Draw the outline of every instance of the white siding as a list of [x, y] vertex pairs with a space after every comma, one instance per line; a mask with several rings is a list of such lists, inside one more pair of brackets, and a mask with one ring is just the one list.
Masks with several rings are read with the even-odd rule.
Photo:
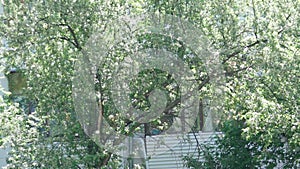
[[[6, 149], [1, 149], [0, 147], [0, 168], [4, 167], [6, 164], [6, 159], [8, 156], [7, 157], [8, 150]], [[2, 72], [0, 72], [0, 84], [3, 89], [4, 87], [4, 90], [7, 90], [8, 89], [7, 84], [7, 80]], [[0, 97], [4, 96], [3, 95], [2, 91], [1, 93], [0, 91]]]
[[149, 137], [147, 139], [147, 153], [148, 155], [155, 154], [151, 157], [148, 158], [150, 158], [148, 162], [149, 166], [149, 169], [186, 169], [184, 166], [184, 161], [181, 159], [185, 156], [189, 154], [193, 154], [198, 152], [197, 147], [197, 141], [201, 144], [205, 143], [206, 144], [213, 144], [215, 140], [213, 136], [214, 136], [221, 133], [207, 132], [199, 132], [201, 133], [192, 134], [188, 134], [186, 138], [179, 141], [178, 140], [177, 136], [171, 135], [165, 138], [163, 138], [164, 142], [165, 145], [169, 145], [169, 147], [164, 146], [158, 147], [156, 146], [158, 146], [157, 142], [152, 140], [158, 140], [162, 139], [163, 136], [159, 136]]
[[0, 149], [0, 168], [4, 167], [5, 165], [6, 167], [6, 159], [8, 156], [8, 154], [6, 154], [10, 151], [7, 149]]
[[[7, 157], [8, 150], [4, 149], [1, 149], [0, 147], [0, 168], [1, 168], [6, 165], [6, 159], [8, 156]], [[1, 87], [2, 87], [7, 90], [7, 80], [6, 80], [4, 75], [1, 71], [0, 74], [0, 83]], [[2, 97], [3, 93], [1, 91], [0, 93], [0, 97]]]
[[[6, 164], [6, 159], [8, 156], [7, 157], [8, 150], [6, 149], [0, 149], [0, 168], [4, 167]], [[4, 90], [8, 90], [8, 84], [7, 80], [4, 75], [4, 73], [0, 71], [0, 84], [3, 89], [4, 87]], [[3, 13], [3, 10], [2, 1], [0, 1], [0, 15], [4, 14]], [[3, 95], [3, 93], [1, 90], [0, 92], [0, 97], [4, 96]], [[0, 54], [1, 52], [2, 46], [0, 46]], [[3, 60], [0, 61], [0, 62], [3, 62]], [[0, 64], [3, 65], [2, 63]]]

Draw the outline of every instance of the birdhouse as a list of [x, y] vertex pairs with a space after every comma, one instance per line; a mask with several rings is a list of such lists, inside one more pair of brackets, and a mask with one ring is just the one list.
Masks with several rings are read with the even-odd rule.
[[26, 84], [26, 79], [24, 73], [20, 70], [15, 69], [10, 69], [6, 75], [8, 82], [8, 86], [9, 90], [12, 94], [13, 95], [21, 95], [23, 94], [23, 90], [25, 89], [27, 85]]

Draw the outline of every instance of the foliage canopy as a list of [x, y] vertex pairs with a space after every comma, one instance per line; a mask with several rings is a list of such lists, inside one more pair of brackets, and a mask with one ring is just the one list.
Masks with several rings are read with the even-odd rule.
[[[210, 40], [212, 48], [219, 53], [226, 77], [225, 92], [226, 97], [222, 110], [228, 117], [219, 128], [226, 134], [219, 142], [220, 156], [214, 156], [212, 151], [209, 158], [213, 158], [213, 166], [205, 164], [206, 168], [220, 166], [238, 167], [234, 160], [244, 161], [239, 155], [248, 159], [253, 158], [244, 167], [249, 168], [266, 165], [270, 168], [276, 166], [279, 161], [286, 164], [285, 168], [299, 167], [300, 141], [300, 117], [299, 113], [300, 97], [300, 35], [299, 31], [300, 23], [300, 1], [288, 0], [284, 1], [274, 0], [247, 0], [243, 1], [235, 0], [214, 0], [210, 1], [172, 0], [168, 1], [158, 0], [143, 1], [105, 0], [65, 0], [60, 2], [39, 0], [29, 1], [4, 0], [4, 13], [1, 17], [0, 30], [0, 37], [4, 37], [8, 47], [0, 56], [5, 59], [7, 68], [14, 67], [22, 69], [26, 78], [26, 88], [23, 95], [25, 100], [29, 100], [35, 107], [35, 111], [29, 115], [22, 108], [22, 104], [18, 104], [8, 100], [1, 104], [0, 123], [0, 133], [3, 142], [10, 145], [12, 149], [8, 161], [11, 168], [74, 168], [117, 168], [118, 159], [104, 149], [99, 147], [89, 138], [85, 134], [77, 120], [74, 111], [72, 95], [72, 79], [74, 71], [74, 63], [78, 57], [82, 56], [81, 52], [89, 38], [95, 30], [102, 31], [110, 28], [106, 26], [109, 21], [120, 16], [131, 14], [136, 15], [147, 12], [175, 15], [190, 21]], [[153, 70], [141, 74], [131, 86], [138, 93], [139, 89], [147, 91], [167, 81], [166, 87], [173, 82], [164, 72]], [[160, 36], [154, 37], [148, 36], [139, 38], [148, 40], [150, 46], [165, 45], [182, 56], [189, 52], [182, 47], [176, 47], [175, 42], [169, 41], [162, 42]], [[210, 95], [209, 82], [204, 80], [206, 76], [201, 66], [201, 60], [194, 64], [200, 84], [206, 82], [202, 89], [204, 95]], [[98, 80], [95, 84], [98, 91], [102, 90], [109, 96], [109, 90], [103, 82], [109, 84], [109, 77], [101, 77], [101, 71], [109, 70], [109, 64], [99, 69]], [[120, 127], [120, 131], [128, 134], [135, 130], [139, 130], [140, 124], [131, 124], [132, 130], [126, 129], [127, 119], [116, 118], [115, 124]], [[126, 56], [126, 45], [111, 52], [110, 63], [114, 63]], [[100, 101], [103, 106], [107, 117], [112, 114], [117, 115], [113, 104], [107, 97]], [[153, 80], [151, 76], [156, 73], [160, 78], [155, 79], [160, 81], [154, 85], [141, 86], [137, 81], [144, 78], [148, 81]], [[134, 92], [132, 98], [139, 100], [136, 104], [141, 108], [147, 108], [148, 104], [146, 97], [137, 98]], [[152, 126], [157, 127], [172, 124], [166, 120], [153, 121]], [[195, 167], [204, 166], [197, 162], [190, 165]], [[175, 96], [170, 96], [170, 100], [178, 97], [175, 89]], [[236, 152], [235, 148], [243, 152]], [[249, 166], [250, 162], [256, 165]]]

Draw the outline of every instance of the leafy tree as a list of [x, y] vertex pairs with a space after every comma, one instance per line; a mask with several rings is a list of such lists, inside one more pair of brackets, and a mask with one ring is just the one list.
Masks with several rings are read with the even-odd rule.
[[[299, 167], [299, 100], [297, 96], [299, 93], [299, 80], [298, 76], [299, 72], [299, 35], [297, 30], [299, 25], [299, 14], [294, 10], [299, 10], [299, 1], [261, 1], [217, 1], [199, 4], [199, 9], [203, 10], [199, 14], [201, 19], [195, 19], [195, 22], [201, 23], [203, 31], [207, 33], [216, 49], [220, 49], [220, 54], [223, 58], [223, 62], [227, 77], [226, 92], [226, 101], [223, 108], [230, 118], [237, 121], [225, 121], [221, 127], [224, 132], [224, 136], [219, 143], [219, 149], [213, 150], [206, 160], [212, 162], [205, 168], [213, 168], [217, 167], [226, 168], [238, 168], [242, 165], [247, 168], [258, 167], [264, 166], [272, 168], [283, 163], [282, 168], [295, 168]], [[220, 157], [214, 154], [220, 150]], [[249, 149], [249, 145], [255, 145], [254, 148]], [[233, 151], [238, 149], [242, 151], [240, 153]], [[246, 158], [239, 158], [244, 155], [249, 156]], [[196, 168], [202, 165], [198, 162]], [[248, 159], [252, 157], [256, 162]], [[257, 154], [258, 149], [260, 153]]]
[[[12, 139], [7, 139], [12, 149], [8, 160], [10, 168], [19, 168], [23, 167], [34, 168], [80, 168], [100, 168], [106, 166], [116, 167], [117, 162], [113, 156], [98, 146], [89, 138], [84, 133], [80, 125], [75, 116], [72, 99], [72, 78], [74, 62], [82, 49], [92, 30], [102, 26], [110, 19], [125, 11], [120, 9], [126, 7], [119, 7], [118, 2], [90, 1], [66, 1], [59, 3], [52, 1], [4, 1], [4, 15], [1, 19], [5, 21], [1, 25], [1, 37], [5, 37], [9, 48], [4, 54], [8, 66], [23, 69], [27, 82], [27, 86], [23, 96], [37, 103], [35, 112], [27, 115], [20, 111], [7, 111], [8, 115], [1, 113], [1, 118], [10, 120], [0, 126], [5, 126], [9, 123], [13, 122], [18, 124], [8, 129], [2, 128], [5, 135]], [[30, 125], [27, 124], [29, 119]]]
[[[23, 96], [37, 104], [34, 113], [27, 114], [16, 104], [8, 101], [1, 114], [2, 123], [1, 132], [13, 149], [10, 153], [9, 165], [12, 169], [21, 167], [36, 168], [86, 168], [116, 167], [118, 162], [116, 157], [102, 148], [98, 147], [91, 139], [87, 137], [76, 118], [72, 97], [72, 78], [74, 71], [74, 63], [78, 57], [82, 57], [82, 50], [90, 37], [95, 30], [102, 31], [109, 29], [108, 24], [110, 20], [129, 13], [139, 14], [147, 12], [175, 15], [191, 22], [210, 40], [212, 48], [219, 53], [226, 77], [225, 92], [226, 96], [222, 110], [230, 120], [224, 119], [224, 124], [220, 126], [226, 135], [218, 142], [222, 159], [212, 153], [209, 158], [219, 160], [206, 164], [212, 168], [216, 166], [237, 168], [241, 164], [249, 168], [264, 165], [271, 167], [282, 161], [287, 169], [299, 165], [300, 130], [299, 103], [299, 46], [299, 1], [288, 0], [283, 2], [278, 0], [272, 1], [255, 0], [237, 1], [229, 0], [223, 1], [219, 0], [205, 1], [176, 0], [164, 1], [160, 0], [138, 1], [108, 0], [90, 1], [82, 0], [72, 1], [66, 0], [59, 3], [55, 1], [19, 1], [5, 0], [4, 5], [4, 15], [2, 19], [0, 36], [5, 37], [9, 48], [3, 55], [6, 59], [8, 66], [23, 69], [27, 81]], [[175, 92], [175, 96], [168, 98], [170, 103], [180, 96], [176, 89], [169, 91], [168, 87], [173, 81], [166, 72], [162, 72], [158, 70], [151, 70], [146, 72], [141, 72], [135, 81], [131, 85], [133, 92], [131, 97], [136, 99], [135, 106], [146, 110], [149, 106], [147, 92], [160, 85], [170, 92]], [[121, 44], [111, 51], [106, 59], [108, 64], [99, 67], [95, 84], [95, 88], [106, 96], [110, 96], [109, 89], [110, 77], [101, 76], [103, 71], [109, 71], [111, 65], [123, 59], [131, 49], [127, 44]], [[164, 47], [182, 57], [191, 53], [180, 41], [175, 41], [156, 35], [147, 35], [139, 37], [140, 43], [144, 40], [149, 42], [138, 47], [145, 48], [150, 47], [155, 48]], [[185, 59], [195, 71], [202, 95], [211, 97], [210, 84], [201, 61]], [[133, 131], [140, 130], [141, 124], [133, 123], [129, 119], [115, 118], [110, 124], [120, 126], [119, 132], [130, 135]], [[103, 116], [107, 117], [118, 114], [111, 99], [107, 97], [99, 99], [104, 108]], [[163, 120], [159, 119], [147, 124], [155, 128], [160, 127], [167, 122], [167, 126], [173, 123], [168, 119]], [[147, 81], [160, 80], [157, 84], [149, 85], [139, 82], [142, 78]], [[202, 164], [191, 159], [196, 167]], [[244, 150], [240, 153], [232, 150], [232, 148]], [[125, 130], [129, 123], [131, 130]], [[176, 106], [173, 115], [176, 116]], [[256, 146], [248, 148], [249, 144]]]

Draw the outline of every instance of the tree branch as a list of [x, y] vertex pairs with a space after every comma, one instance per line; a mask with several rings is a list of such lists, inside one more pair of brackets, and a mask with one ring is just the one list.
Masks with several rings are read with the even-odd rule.
[[225, 76], [235, 76], [233, 75], [241, 71], [247, 70], [247, 69], [252, 67], [254, 65], [251, 65], [249, 66], [235, 70], [230, 72], [227, 72], [226, 71]]
[[262, 42], [264, 42], [264, 43], [268, 41], [266, 40], [258, 40], [248, 45], [243, 47], [243, 48], [236, 51], [231, 54], [227, 55], [227, 58], [222, 61], [222, 64], [224, 64], [231, 58], [237, 55], [243, 51], [244, 49], [253, 47], [254, 46]]
[[[76, 43], [69, 38], [67, 37], [56, 37], [59, 39], [64, 40], [68, 42], [69, 42], [76, 47]], [[55, 38], [50, 38], [53, 39], [57, 39]]]
[[63, 18], [63, 20], [65, 23], [56, 24], [59, 26], [66, 26], [72, 37], [74, 41], [72, 44], [78, 49], [81, 50], [82, 48], [79, 42], [75, 32], [73, 28], [68, 24], [66, 18]]

